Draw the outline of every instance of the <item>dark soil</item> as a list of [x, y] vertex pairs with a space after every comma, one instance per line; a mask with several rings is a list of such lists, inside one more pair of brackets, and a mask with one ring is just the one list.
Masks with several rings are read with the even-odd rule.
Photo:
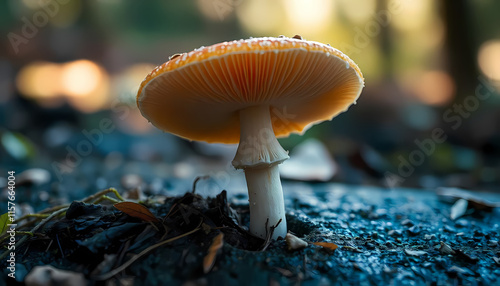
[[[338, 248], [333, 251], [311, 244], [303, 250], [288, 251], [284, 240], [267, 243], [248, 234], [245, 227], [248, 223], [248, 207], [243, 204], [245, 198], [231, 198], [229, 204], [224, 191], [215, 198], [206, 198], [188, 193], [182, 197], [168, 198], [163, 202], [145, 204], [161, 222], [151, 223], [130, 216], [109, 205], [94, 205], [74, 202], [63, 217], [50, 222], [17, 250], [17, 275], [21, 281], [34, 266], [50, 264], [57, 268], [84, 273], [90, 284], [104, 285], [103, 275], [116, 268], [151, 245], [181, 235], [199, 227], [199, 231], [159, 247], [142, 256], [123, 271], [108, 280], [118, 282], [133, 279], [134, 285], [179, 285], [189, 281], [204, 285], [261, 285], [276, 284], [327, 285], [336, 283], [342, 285], [500, 285], [500, 212], [498, 208], [490, 212], [468, 209], [464, 216], [455, 220], [450, 219], [450, 204], [439, 201], [434, 192], [399, 189], [393, 190], [326, 184], [314, 185], [296, 183], [285, 185], [288, 230], [308, 242], [324, 241], [338, 244]], [[220, 233], [224, 233], [224, 244], [216, 256], [213, 268], [205, 275], [203, 269], [204, 261], [213, 240]]]

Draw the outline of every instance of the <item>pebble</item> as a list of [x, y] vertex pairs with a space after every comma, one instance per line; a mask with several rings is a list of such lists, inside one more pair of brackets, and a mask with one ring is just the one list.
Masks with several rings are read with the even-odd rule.
[[498, 241], [496, 240], [489, 240], [488, 242], [488, 246], [493, 247], [499, 246], [498, 245]]
[[376, 248], [376, 246], [375, 245], [371, 243], [367, 243], [365, 246], [367, 249], [372, 250]]
[[398, 237], [402, 235], [402, 232], [399, 230], [390, 230], [388, 233], [388, 235], [392, 236], [396, 236]]
[[38, 168], [32, 168], [34, 169], [29, 169], [24, 171], [17, 176], [17, 183], [16, 181], [17, 186], [28, 185], [26, 186], [33, 185], [39, 185], [50, 182], [51, 177], [50, 173], [47, 170]]
[[465, 227], [469, 225], [469, 222], [465, 219], [459, 219], [455, 221], [455, 226], [458, 227]]
[[308, 246], [308, 243], [301, 239], [290, 233], [287, 233], [285, 237], [285, 240], [289, 251], [293, 251], [302, 249]]
[[406, 219], [402, 221], [401, 224], [405, 226], [411, 227], [415, 225], [414, 222], [409, 219]]
[[415, 250], [405, 249], [405, 253], [412, 256], [419, 256], [426, 255], [427, 253], [427, 252], [419, 250]]
[[430, 234], [425, 234], [424, 239], [427, 240], [432, 240], [436, 239], [436, 236], [434, 234], [428, 235]]
[[482, 237], [486, 235], [482, 232], [478, 230], [475, 230], [474, 232], [474, 236], [477, 237]]
[[464, 267], [453, 266], [448, 269], [448, 272], [461, 274], [466, 275], [473, 275], [473, 272], [470, 270]]
[[456, 228], [455, 230], [454, 228], [447, 225], [444, 225], [443, 228], [444, 231], [451, 233], [455, 233], [456, 232]]
[[410, 235], [414, 236], [418, 235], [421, 231], [421, 230], [419, 226], [413, 226], [409, 228], [408, 231]]
[[128, 175], [124, 175], [121, 179], [121, 185], [126, 189], [130, 189], [140, 187], [142, 183], [142, 179], [139, 175], [133, 174], [126, 174]]

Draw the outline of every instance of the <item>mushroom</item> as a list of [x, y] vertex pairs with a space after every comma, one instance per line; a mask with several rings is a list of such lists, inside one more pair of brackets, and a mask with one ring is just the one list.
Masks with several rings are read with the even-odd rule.
[[143, 116], [158, 128], [186, 139], [216, 143], [240, 143], [232, 163], [235, 168], [244, 170], [249, 196], [250, 218], [250, 232], [257, 237], [265, 238], [272, 233], [272, 239], [284, 238], [287, 233], [283, 195], [278, 165], [290, 157], [275, 137], [285, 137], [292, 133], [302, 133], [314, 124], [331, 119], [344, 111], [357, 100], [364, 85], [362, 73], [356, 64], [346, 55], [329, 45], [303, 39], [295, 35], [295, 38], [278, 37], [253, 38], [221, 43], [177, 55], [153, 70], [142, 82], [137, 95], [137, 104]]

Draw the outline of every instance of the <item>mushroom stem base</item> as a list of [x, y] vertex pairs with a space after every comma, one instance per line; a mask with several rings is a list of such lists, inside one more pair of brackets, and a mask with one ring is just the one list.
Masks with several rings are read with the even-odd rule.
[[[278, 164], [274, 164], [263, 168], [245, 168], [245, 173], [249, 195], [250, 219], [250, 231], [252, 234], [265, 239], [272, 227], [278, 225], [274, 230], [272, 239], [276, 239], [280, 237], [284, 238], [287, 232], [283, 195], [279, 172]], [[278, 224], [280, 218], [281, 222]], [[266, 228], [267, 221], [267, 230]]]

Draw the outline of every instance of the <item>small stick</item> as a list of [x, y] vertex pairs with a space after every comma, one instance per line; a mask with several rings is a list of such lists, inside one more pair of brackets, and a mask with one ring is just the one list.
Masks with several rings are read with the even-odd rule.
[[194, 194], [196, 189], [196, 185], [199, 180], [205, 179], [209, 179], [211, 177], [207, 175], [204, 176], [200, 176], [196, 177], [193, 183], [192, 192], [190, 193]]
[[[64, 213], [69, 208], [63, 208], [51, 214], [51, 215], [44, 219], [29, 232], [34, 233], [52, 219], [60, 214]], [[28, 236], [24, 236], [15, 244], [15, 248], [18, 249], [28, 238]], [[0, 260], [5, 258], [10, 252], [11, 251], [6, 251], [0, 256]]]
[[129, 260], [117, 268], [105, 274], [99, 275], [92, 278], [99, 281], [106, 280], [114, 276], [124, 270], [134, 262], [138, 259], [152, 250], [153, 250], [163, 245], [189, 235], [201, 229], [200, 225], [204, 221], [202, 220], [201, 220], [199, 225], [194, 229], [188, 232], [170, 239], [161, 242], [151, 246], [147, 248], [138, 254], [134, 256]]
[[272, 234], [273, 236], [274, 231], [282, 221], [282, 219], [279, 220], [276, 225], [272, 226], [269, 227], [269, 231], [268, 232], [268, 227], [269, 217], [266, 221], [265, 227], [266, 229], [266, 238], [262, 248], [260, 251], [265, 251], [270, 244], [272, 239]]

